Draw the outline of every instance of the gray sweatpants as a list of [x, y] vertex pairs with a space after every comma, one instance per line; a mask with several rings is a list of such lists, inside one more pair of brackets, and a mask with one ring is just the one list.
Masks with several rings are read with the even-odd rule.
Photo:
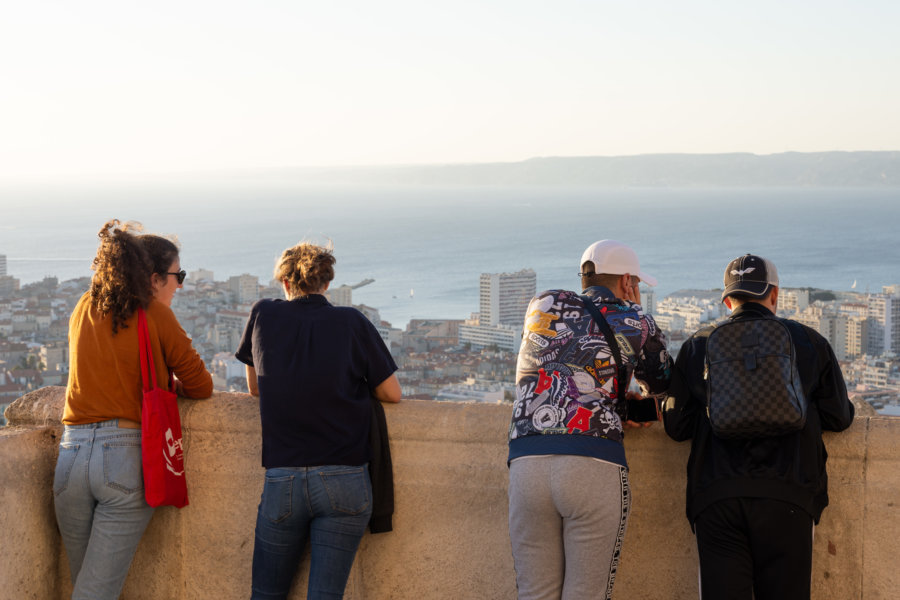
[[567, 455], [523, 456], [511, 462], [510, 469], [509, 500], [509, 530], [515, 567], [519, 600], [560, 600], [594, 598], [611, 598], [612, 591], [630, 506], [630, 496], [627, 469], [618, 465], [587, 457]]

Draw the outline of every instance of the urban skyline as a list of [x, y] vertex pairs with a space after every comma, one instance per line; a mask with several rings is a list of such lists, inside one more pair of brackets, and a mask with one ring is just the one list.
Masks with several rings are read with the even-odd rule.
[[[513, 376], [526, 305], [536, 293], [536, 272], [528, 268], [512, 273], [484, 273], [479, 276], [480, 296], [477, 309], [468, 319], [412, 319], [402, 330], [381, 319], [378, 308], [353, 303], [352, 290], [370, 282], [337, 286], [330, 300], [339, 305], [355, 306], [368, 317], [397, 358], [402, 384], [409, 395], [423, 399], [496, 402], [510, 399], [514, 389]], [[900, 413], [900, 285], [885, 286], [879, 294], [783, 288], [778, 307], [779, 315], [793, 318], [817, 330], [829, 341], [842, 365], [851, 393], [862, 396], [887, 415]], [[60, 282], [52, 278], [13, 291], [9, 283], [16, 278], [0, 275], [0, 404], [5, 405], [34, 387], [65, 384], [67, 366], [67, 314], [86, 288], [87, 278]], [[244, 274], [216, 282], [210, 270], [193, 270], [184, 289], [177, 293], [172, 308], [214, 375], [217, 390], [244, 391], [244, 368], [233, 357], [252, 304], [259, 297], [283, 297], [278, 285], [261, 285], [256, 276]], [[642, 290], [644, 305], [668, 336], [670, 354], [676, 355], [681, 343], [698, 328], [724, 319], [728, 315], [716, 291], [696, 291], [686, 296], [671, 295], [658, 300], [652, 290]]]

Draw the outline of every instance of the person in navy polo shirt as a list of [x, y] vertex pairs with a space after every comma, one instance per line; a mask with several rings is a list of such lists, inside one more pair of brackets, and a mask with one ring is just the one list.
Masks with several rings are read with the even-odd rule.
[[399, 402], [401, 395], [395, 363], [373, 324], [355, 308], [332, 306], [324, 295], [334, 274], [335, 259], [330, 249], [305, 242], [283, 252], [275, 271], [275, 278], [282, 282], [287, 300], [263, 299], [254, 304], [235, 358], [246, 364], [249, 392], [259, 397], [262, 428], [262, 463], [266, 470], [264, 489], [258, 511], [252, 569], [252, 599], [286, 598], [307, 539], [312, 544], [307, 598], [342, 598], [356, 552], [372, 511], [372, 488], [367, 468], [372, 397], [384, 402]]

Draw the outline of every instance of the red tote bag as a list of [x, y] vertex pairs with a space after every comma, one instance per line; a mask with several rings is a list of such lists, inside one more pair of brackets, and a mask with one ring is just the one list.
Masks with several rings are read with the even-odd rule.
[[172, 381], [170, 376], [170, 391], [157, 387], [156, 373], [144, 309], [138, 308], [138, 327], [143, 387], [142, 416], [142, 460], [146, 502], [153, 507], [166, 505], [180, 508], [188, 505], [188, 500], [182, 443], [182, 432], [176, 394], [172, 391]]

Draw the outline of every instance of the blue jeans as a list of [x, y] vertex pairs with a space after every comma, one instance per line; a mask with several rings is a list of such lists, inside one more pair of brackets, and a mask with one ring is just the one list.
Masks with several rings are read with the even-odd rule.
[[342, 598], [356, 552], [372, 512], [372, 491], [367, 466], [333, 466], [268, 468], [257, 518], [252, 570], [252, 600], [283, 599], [287, 596], [303, 550], [308, 539], [311, 546], [310, 567], [307, 600]]
[[69, 561], [73, 589], [72, 600], [116, 600], [119, 596], [138, 544], [155, 510], [145, 502], [142, 470], [140, 430], [118, 427], [118, 421], [114, 419], [85, 425], [66, 425], [61, 441], [54, 479], [55, 513]]

